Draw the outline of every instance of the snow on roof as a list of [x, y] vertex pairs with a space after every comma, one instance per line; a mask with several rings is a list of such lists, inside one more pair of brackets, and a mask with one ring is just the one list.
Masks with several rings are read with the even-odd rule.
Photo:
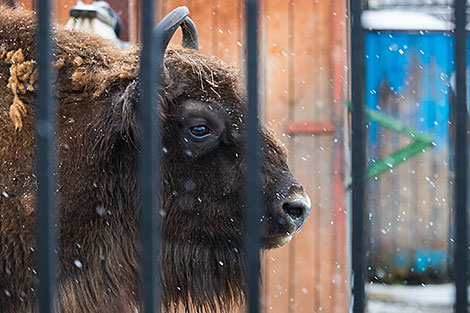
[[448, 6], [452, 5], [453, 1], [451, 0], [370, 0], [366, 3], [368, 3], [369, 8], [380, 9], [378, 8], [383, 8], [385, 6], [393, 6], [402, 5], [417, 6], [415, 5], [422, 6], [437, 6], [439, 5], [444, 6]]
[[387, 9], [389, 10], [367, 10], [363, 12], [361, 21], [364, 28], [368, 30], [387, 30], [418, 31], [422, 30], [429, 31], [448, 31], [453, 29], [453, 23], [449, 22], [443, 21], [432, 15], [427, 13], [401, 10]]

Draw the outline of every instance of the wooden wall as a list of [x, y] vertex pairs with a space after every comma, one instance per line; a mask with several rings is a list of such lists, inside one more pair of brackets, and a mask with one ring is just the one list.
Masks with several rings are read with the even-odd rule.
[[[312, 213], [302, 232], [287, 246], [263, 253], [263, 296], [261, 300], [264, 312], [281, 313], [295, 312], [300, 313], [343, 313], [348, 310], [349, 294], [349, 275], [346, 236], [347, 232], [343, 185], [342, 145], [343, 83], [341, 77], [345, 77], [346, 49], [345, 2], [340, 0], [292, 1], [266, 1], [260, 1], [260, 27], [261, 97], [266, 122], [288, 146], [290, 166], [298, 180], [303, 184], [312, 200]], [[179, 5], [187, 5], [190, 9], [192, 18], [198, 26], [201, 52], [215, 54], [227, 62], [243, 66], [244, 40], [244, 12], [243, 1], [237, 0], [192, 0], [184, 1], [168, 0], [163, 2], [163, 13]]]
[[[282, 0], [276, 1], [260, 0], [260, 55], [262, 111], [266, 122], [288, 146], [290, 165], [299, 181], [303, 184], [312, 200], [311, 216], [301, 233], [294, 238], [290, 244], [282, 248], [264, 252], [262, 258], [263, 283], [262, 300], [263, 312], [282, 313], [294, 312], [299, 313], [345, 313], [348, 309], [350, 284], [347, 254], [347, 213], [345, 209], [343, 181], [343, 134], [344, 94], [345, 86], [342, 78], [346, 77], [346, 39], [345, 0]], [[158, 10], [159, 16], [180, 5], [188, 6], [199, 31], [201, 53], [216, 54], [225, 61], [240, 66], [244, 65], [244, 9], [242, 0], [163, 0]], [[118, 7], [128, 30], [126, 39], [136, 42], [138, 37], [138, 26], [139, 18], [137, 1], [112, 0], [108, 1], [114, 9]], [[55, 18], [62, 24], [66, 22], [69, 10], [75, 0], [55, 0]], [[32, 7], [32, 0], [23, 0], [25, 7]]]

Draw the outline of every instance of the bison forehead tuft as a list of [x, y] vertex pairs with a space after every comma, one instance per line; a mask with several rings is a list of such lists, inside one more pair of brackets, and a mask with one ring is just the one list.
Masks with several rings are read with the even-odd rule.
[[168, 49], [165, 58], [165, 76], [164, 89], [165, 93], [164, 97], [173, 100], [184, 96], [199, 100], [205, 101], [210, 100], [230, 106], [233, 109], [240, 109], [238, 104], [244, 96], [244, 90], [240, 80], [240, 71], [234, 67], [225, 63], [216, 57], [212, 56], [203, 55], [192, 49], [179, 49]]

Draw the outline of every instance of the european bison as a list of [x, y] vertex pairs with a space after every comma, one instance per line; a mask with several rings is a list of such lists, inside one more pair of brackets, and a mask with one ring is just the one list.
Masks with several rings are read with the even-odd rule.
[[[136, 169], [138, 156], [139, 134], [136, 118], [139, 84], [138, 75], [139, 49], [118, 50], [105, 40], [87, 33], [67, 31], [55, 25], [54, 30], [56, 83], [58, 111], [58, 187], [60, 268], [58, 303], [59, 313], [138, 312], [141, 306], [140, 293], [138, 208], [139, 204]], [[166, 49], [160, 94], [163, 139], [162, 178], [163, 218], [162, 277], [164, 311], [183, 310], [187, 312], [227, 312], [244, 301], [244, 268], [241, 253], [244, 160], [242, 142], [244, 130], [243, 116], [245, 97], [239, 72], [215, 57], [201, 54], [194, 49], [182, 47]], [[0, 8], [0, 228], [0, 308], [3, 313], [35, 312], [35, 199], [37, 187], [34, 165], [35, 138], [34, 127], [34, 95], [37, 77], [34, 46], [35, 16], [30, 12]], [[261, 127], [263, 164], [263, 189], [266, 201], [266, 215], [259, 227], [264, 227], [263, 248], [268, 249], [284, 245], [301, 229], [310, 210], [310, 201], [289, 170], [286, 161], [286, 151], [267, 129]], [[198, 47], [185, 18], [183, 24], [186, 47]]]

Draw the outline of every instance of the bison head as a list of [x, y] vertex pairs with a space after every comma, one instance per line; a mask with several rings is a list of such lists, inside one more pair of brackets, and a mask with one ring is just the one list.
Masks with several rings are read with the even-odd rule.
[[[172, 12], [157, 27], [163, 73], [161, 96], [161, 108], [163, 139], [162, 171], [163, 175], [163, 277], [167, 302], [189, 304], [214, 310], [218, 306], [222, 307], [237, 299], [244, 289], [242, 251], [242, 219], [244, 192], [244, 175], [257, 175], [245, 171], [243, 140], [246, 136], [244, 116], [246, 100], [246, 93], [237, 70], [212, 56], [206, 56], [197, 52], [197, 34], [193, 23], [187, 17], [187, 8], [179, 8]], [[262, 142], [262, 169], [263, 193], [266, 206], [258, 227], [263, 227], [263, 248], [279, 247], [289, 242], [293, 234], [301, 230], [310, 211], [310, 200], [299, 183], [295, 180], [288, 167], [285, 148], [267, 128], [260, 126]], [[183, 29], [183, 48], [165, 50], [170, 38], [179, 25]]]
[[[166, 235], [183, 240], [226, 241], [238, 243], [241, 230], [241, 213], [243, 209], [243, 176], [256, 173], [245, 173], [244, 166], [243, 140], [246, 136], [244, 118], [246, 99], [239, 71], [214, 57], [197, 53], [197, 34], [194, 24], [187, 16], [188, 8], [180, 7], [169, 14], [157, 27], [157, 38], [164, 52], [171, 36], [179, 25], [183, 29], [183, 49], [169, 49], [163, 59], [164, 71], [163, 87], [161, 93], [163, 127], [164, 219], [165, 228], [172, 231]], [[263, 192], [266, 204], [265, 216], [260, 220], [260, 227], [265, 227], [263, 248], [279, 247], [290, 241], [291, 236], [302, 229], [310, 210], [310, 201], [302, 187], [294, 178], [287, 165], [286, 149], [266, 127], [260, 126], [262, 142], [263, 176]], [[160, 33], [159, 28], [170, 31]]]

